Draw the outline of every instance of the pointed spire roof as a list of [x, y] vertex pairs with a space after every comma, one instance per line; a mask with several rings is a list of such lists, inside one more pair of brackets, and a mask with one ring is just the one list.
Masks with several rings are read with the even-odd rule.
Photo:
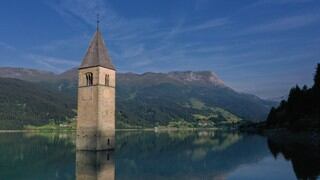
[[97, 21], [97, 29], [92, 40], [91, 41], [89, 47], [87, 51], [80, 67], [80, 69], [84, 68], [100, 66], [106, 68], [115, 70], [115, 68], [112, 63], [111, 59], [109, 56], [107, 48], [106, 48], [102, 34], [99, 29], [99, 24]]

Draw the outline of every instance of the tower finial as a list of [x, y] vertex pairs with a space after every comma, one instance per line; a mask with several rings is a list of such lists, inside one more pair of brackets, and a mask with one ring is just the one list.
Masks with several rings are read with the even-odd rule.
[[99, 29], [100, 17], [99, 13], [97, 13], [97, 31], [99, 31]]

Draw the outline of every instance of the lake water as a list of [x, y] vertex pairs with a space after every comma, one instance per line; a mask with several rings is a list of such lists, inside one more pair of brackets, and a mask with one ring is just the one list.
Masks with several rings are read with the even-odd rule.
[[312, 142], [291, 141], [280, 139], [272, 139], [255, 135], [247, 135], [215, 131], [180, 131], [178, 132], [116, 132], [116, 151], [108, 152], [80, 152], [75, 150], [75, 135], [71, 133], [0, 133], [0, 179], [11, 180], [21, 179], [26, 180], [75, 179], [98, 179], [102, 180], [121, 179], [150, 179], [154, 180], [161, 179], [179, 179], [183, 180], [196, 179], [269, 179], [319, 179], [320, 169], [320, 159], [319, 144]]

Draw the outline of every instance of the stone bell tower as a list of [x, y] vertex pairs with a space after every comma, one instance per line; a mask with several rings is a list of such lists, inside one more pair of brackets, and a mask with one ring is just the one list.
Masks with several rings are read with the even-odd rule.
[[116, 71], [111, 61], [101, 33], [99, 29], [99, 20], [97, 23], [97, 29], [92, 39], [78, 72], [79, 73], [78, 90], [78, 106], [77, 129], [77, 135], [76, 146], [77, 150], [106, 150], [114, 148], [115, 126], [115, 81]]

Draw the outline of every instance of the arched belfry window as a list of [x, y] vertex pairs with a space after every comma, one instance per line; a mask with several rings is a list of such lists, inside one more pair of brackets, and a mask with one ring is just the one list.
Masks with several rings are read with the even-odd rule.
[[85, 74], [86, 78], [86, 85], [88, 86], [92, 86], [93, 84], [93, 74], [90, 72], [89, 72]]
[[105, 76], [105, 85], [108, 86], [109, 86], [110, 78], [108, 74], [106, 75]]

